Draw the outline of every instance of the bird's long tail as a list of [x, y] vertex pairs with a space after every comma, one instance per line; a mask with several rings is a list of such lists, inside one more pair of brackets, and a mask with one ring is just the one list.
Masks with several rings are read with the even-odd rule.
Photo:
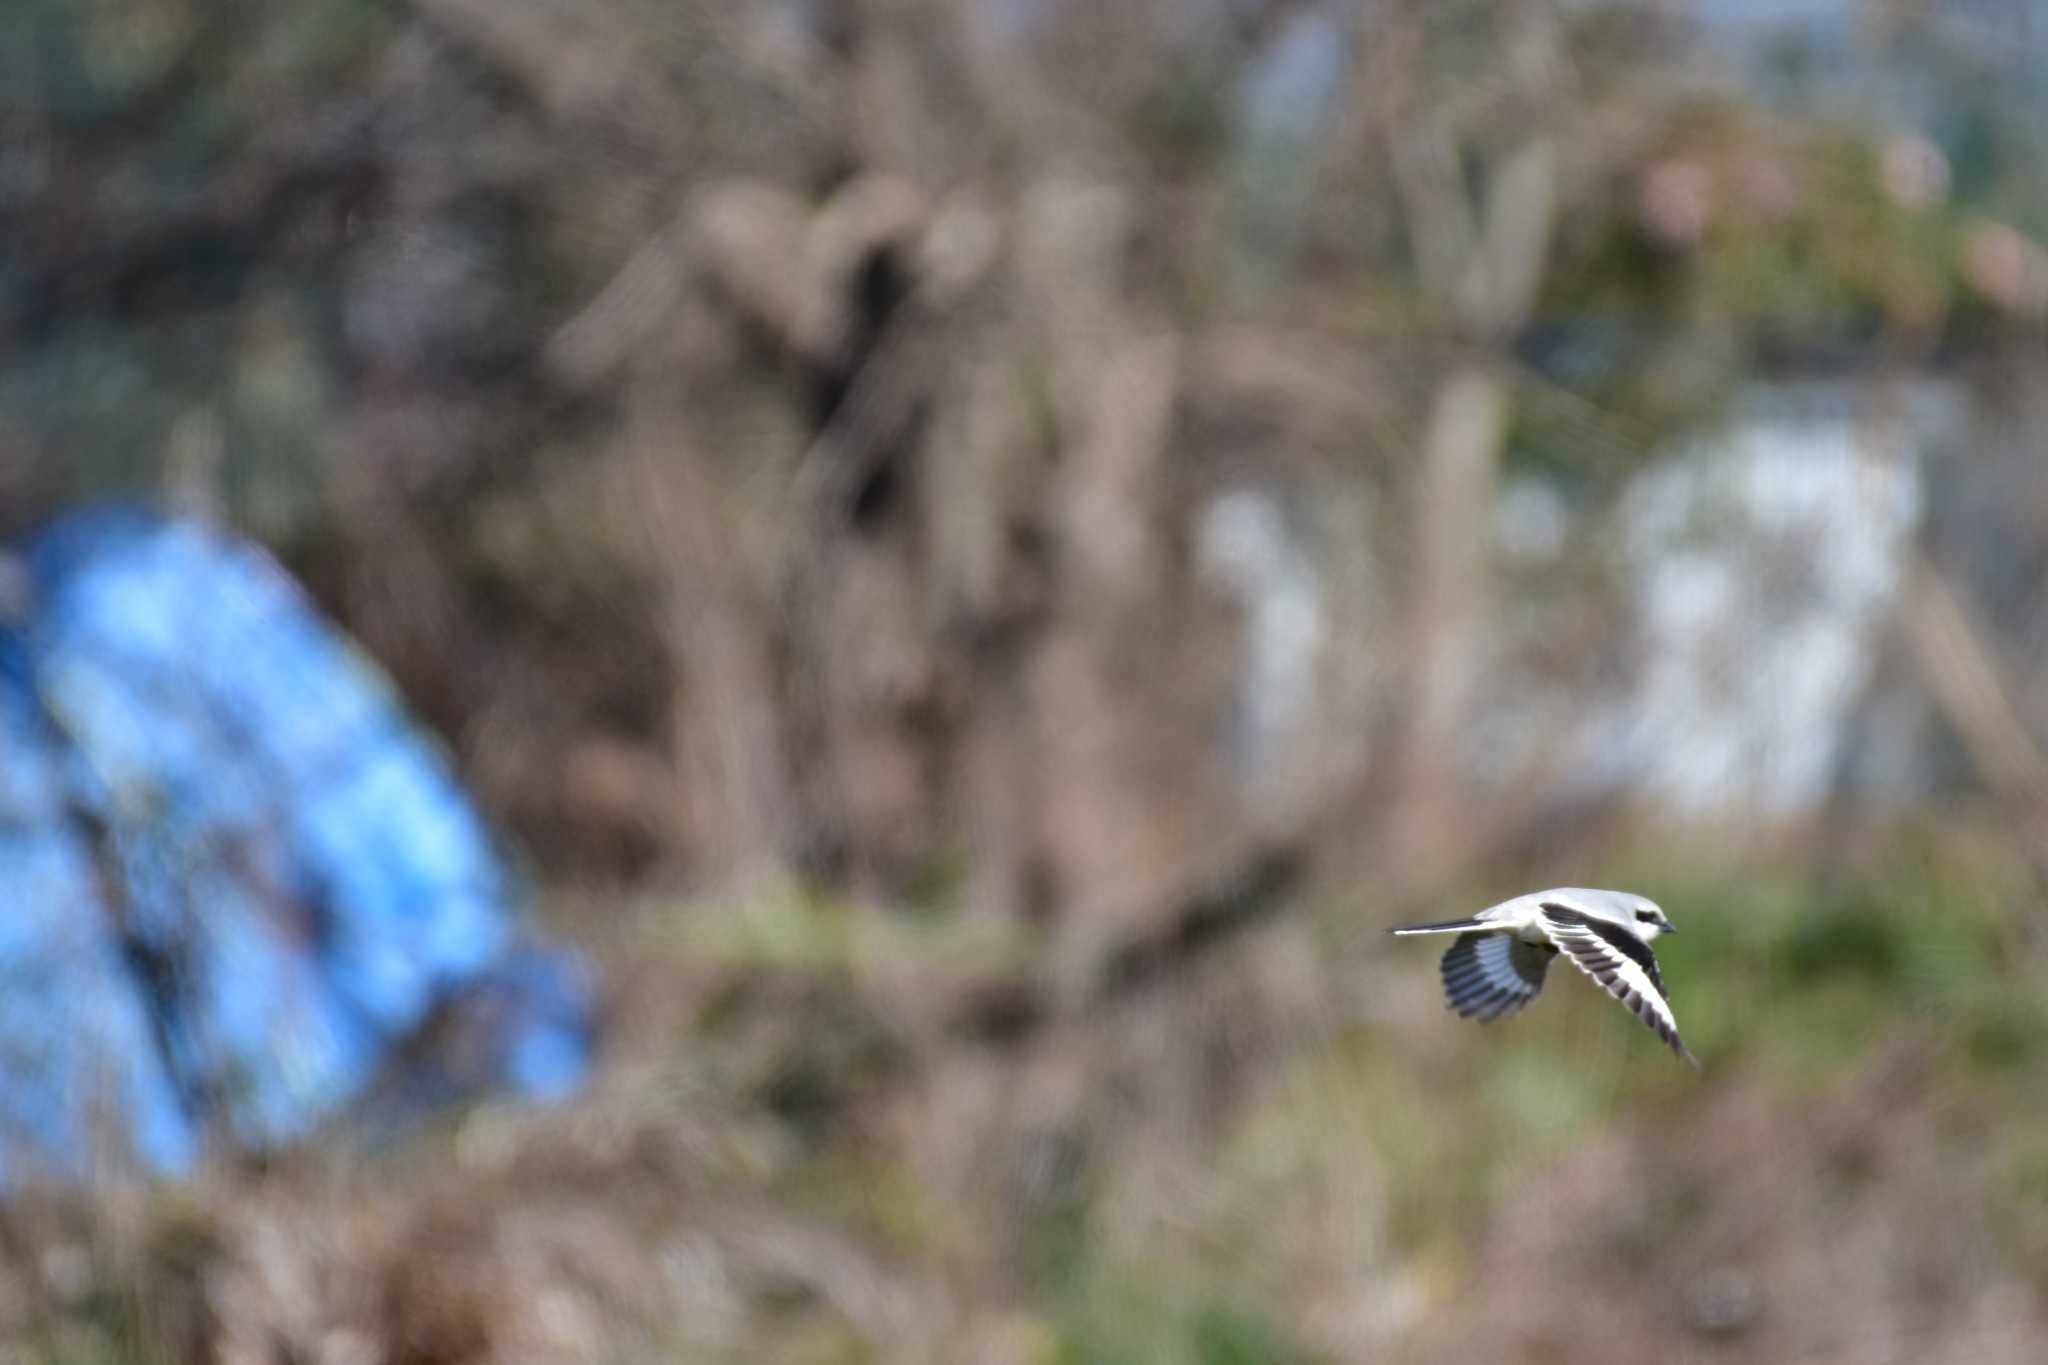
[[1455, 920], [1425, 923], [1393, 927], [1388, 931], [1395, 935], [1411, 935], [1458, 932], [1488, 927], [1484, 921], [1471, 918], [1464, 918]]

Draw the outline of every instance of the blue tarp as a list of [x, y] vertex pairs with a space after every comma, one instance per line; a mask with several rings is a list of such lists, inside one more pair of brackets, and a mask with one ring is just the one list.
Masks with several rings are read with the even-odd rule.
[[112, 1142], [157, 1171], [185, 1171], [208, 1140], [261, 1149], [296, 1138], [391, 1073], [393, 1052], [433, 1017], [465, 1009], [482, 1023], [484, 1047], [465, 1073], [399, 1078], [400, 1088], [435, 1096], [483, 1081], [548, 1098], [577, 1085], [589, 1060], [591, 1001], [578, 962], [532, 942], [521, 928], [522, 895], [438, 748], [412, 725], [383, 675], [319, 614], [284, 570], [262, 550], [204, 526], [128, 505], [97, 506], [63, 516], [25, 546], [16, 610], [0, 626], [0, 1109], [0, 1185], [25, 1166], [76, 1176]]

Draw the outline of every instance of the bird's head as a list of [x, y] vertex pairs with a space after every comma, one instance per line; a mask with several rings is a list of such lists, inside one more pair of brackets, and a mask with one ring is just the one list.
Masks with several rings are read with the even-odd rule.
[[1661, 933], [1675, 933], [1676, 930], [1663, 910], [1653, 901], [1638, 897], [1633, 899], [1632, 914], [1634, 931], [1646, 942]]

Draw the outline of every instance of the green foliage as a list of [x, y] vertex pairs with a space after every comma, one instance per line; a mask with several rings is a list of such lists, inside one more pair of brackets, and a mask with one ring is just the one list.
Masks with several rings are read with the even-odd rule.
[[2040, 989], [2039, 969], [2013, 959], [2008, 942], [2029, 874], [2010, 848], [1978, 830], [1905, 828], [1894, 832], [1857, 864], [1820, 874], [1793, 854], [1726, 868], [1709, 855], [1691, 861], [1623, 856], [1603, 876], [1615, 884], [1652, 887], [1682, 931], [1657, 945], [1686, 1034], [1708, 1067], [1738, 1065], [1801, 1083], [1843, 1073], [1906, 1026], [1924, 1030], [1929, 1041], [1969, 1067], [2027, 1064], [2044, 1055], [2011, 1035]]
[[[1538, 402], [1517, 414], [1510, 450], [1521, 463], [1574, 476], [1618, 472], [1614, 449], [1646, 455], [1662, 438], [1711, 418], [1756, 371], [1759, 353], [1824, 354], [1890, 341], [1937, 338], [1955, 324], [1983, 316], [1988, 305], [1967, 280], [1962, 263], [1979, 210], [1958, 194], [1916, 200], [1887, 181], [1884, 137], [1864, 129], [1780, 123], [1750, 104], [1717, 96], [1672, 109], [1638, 155], [1611, 164], [1561, 224], [1527, 352], [1535, 370], [1568, 391], [1582, 406]], [[1586, 413], [1596, 414], [1601, 430], [1589, 446]]]
[[1305, 1365], [1309, 1358], [1289, 1342], [1275, 1326], [1263, 1316], [1222, 1308], [1208, 1308], [1197, 1313], [1191, 1326], [1195, 1360], [1200, 1365]]
[[1099, 1285], [1070, 1314], [1053, 1358], [1057, 1365], [1120, 1365], [1137, 1360], [1165, 1365], [1310, 1365], [1318, 1359], [1305, 1351], [1265, 1313], [1192, 1294], [1185, 1287], [1175, 1291], [1139, 1279], [1118, 1278]]
[[[706, 904], [678, 922], [672, 948], [698, 958], [739, 970], [784, 969], [864, 981], [922, 969], [954, 973], [996, 973], [1021, 968], [1031, 961], [1037, 937], [1025, 929], [983, 917], [962, 917], [933, 913], [902, 915], [891, 908], [849, 900], [819, 888], [791, 883], [722, 902]], [[937, 869], [923, 885], [937, 897], [954, 874]]]

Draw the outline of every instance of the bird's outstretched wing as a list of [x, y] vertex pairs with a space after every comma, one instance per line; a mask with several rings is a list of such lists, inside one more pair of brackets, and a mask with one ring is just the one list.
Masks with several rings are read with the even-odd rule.
[[1697, 1067], [1698, 1063], [1679, 1037], [1674, 1015], [1666, 999], [1658, 965], [1649, 945], [1626, 929], [1560, 904], [1545, 902], [1538, 919], [1547, 936], [1572, 963], [1623, 1004], [1680, 1056]]
[[1540, 990], [1549, 962], [1558, 950], [1547, 945], [1526, 943], [1511, 932], [1477, 931], [1462, 933], [1441, 958], [1441, 971], [1449, 1006], [1461, 1016], [1488, 1021], [1510, 1014], [1527, 1004]]

